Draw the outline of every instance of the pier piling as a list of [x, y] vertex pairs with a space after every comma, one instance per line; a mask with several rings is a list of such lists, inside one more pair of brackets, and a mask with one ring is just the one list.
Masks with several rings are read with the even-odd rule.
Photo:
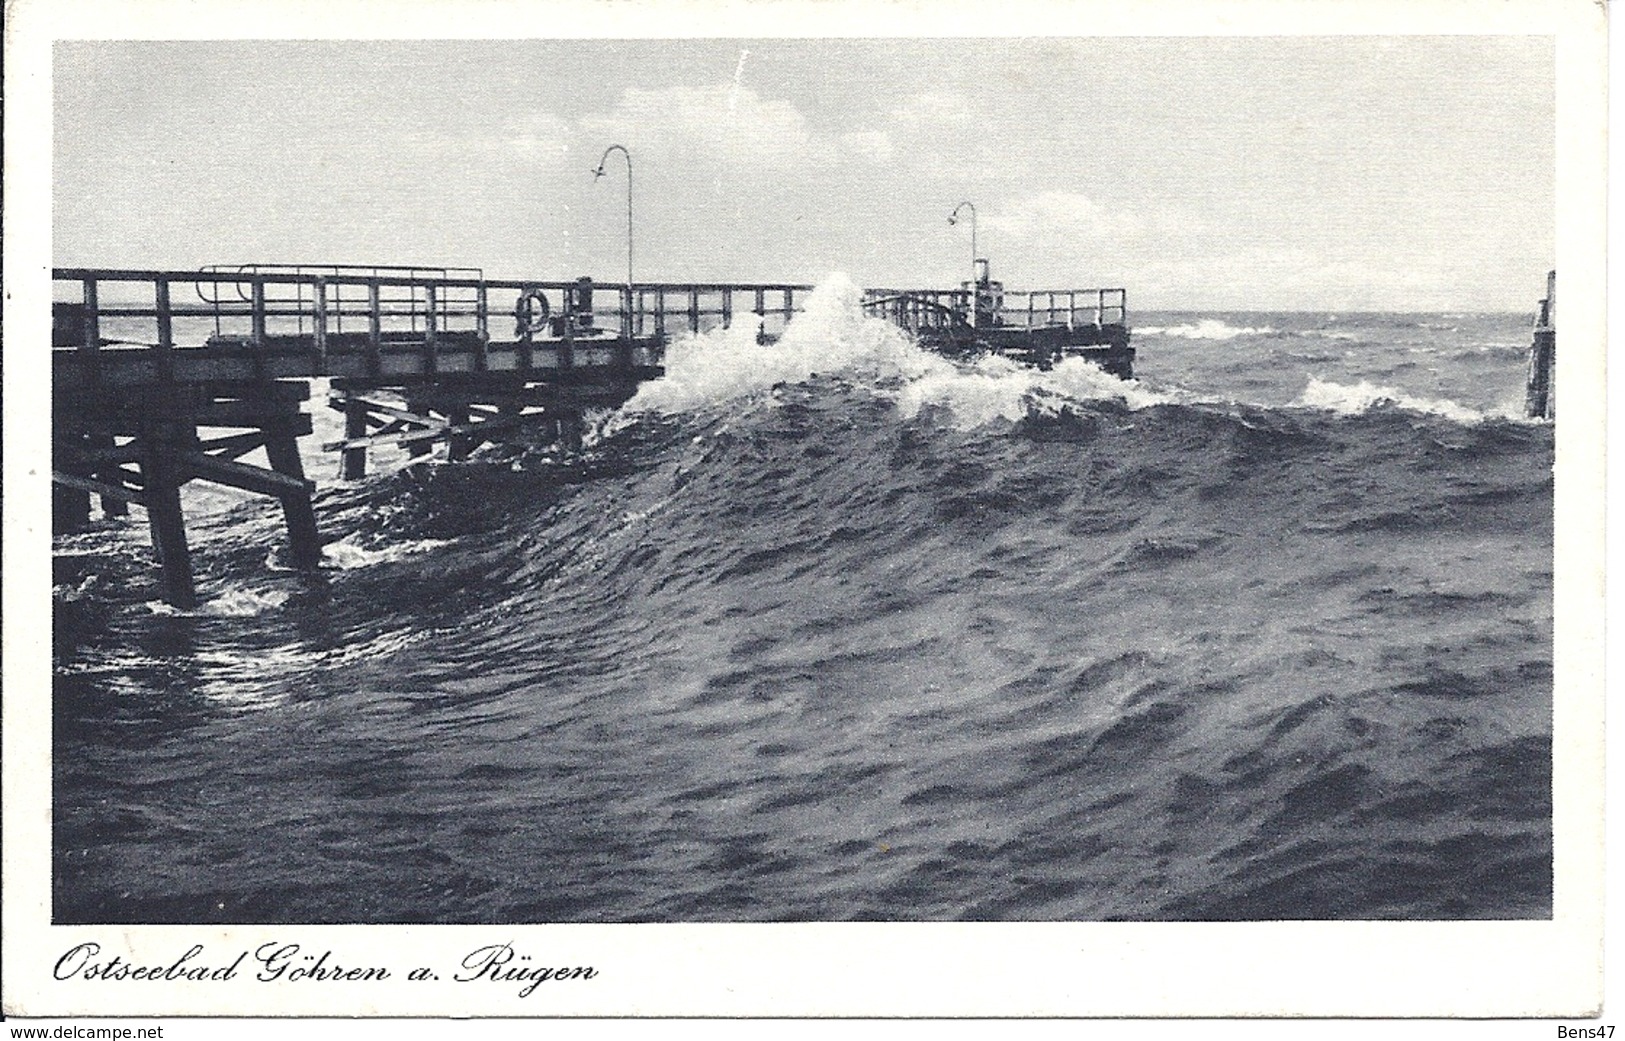
[[1547, 280], [1547, 296], [1540, 304], [1533, 331], [1526, 388], [1526, 415], [1531, 418], [1555, 419], [1555, 390], [1553, 383], [1555, 368], [1556, 328], [1555, 296], [1556, 271], [1550, 271]]

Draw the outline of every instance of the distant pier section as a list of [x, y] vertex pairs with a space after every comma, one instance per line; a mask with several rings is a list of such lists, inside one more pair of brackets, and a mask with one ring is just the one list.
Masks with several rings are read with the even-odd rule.
[[[277, 499], [285, 515], [293, 566], [308, 569], [320, 565], [321, 541], [297, 442], [314, 428], [305, 407], [313, 379], [327, 379], [328, 405], [344, 414], [345, 436], [322, 447], [339, 454], [342, 477], [362, 477], [370, 449], [388, 445], [425, 457], [441, 442], [453, 462], [518, 428], [568, 449], [581, 445], [585, 409], [617, 407], [663, 371], [664, 351], [673, 338], [750, 322], [760, 343], [773, 343], [804, 305], [812, 286], [779, 284], [632, 284], [488, 279], [476, 268], [244, 265], [192, 271], [60, 268], [53, 271], [52, 463], [54, 532], [74, 531], [88, 524], [95, 499], [106, 517], [121, 517], [133, 503], [146, 513], [168, 603], [187, 609], [197, 603], [180, 495], [182, 485], [198, 479]], [[863, 310], [901, 326], [926, 346], [953, 355], [995, 351], [1047, 369], [1067, 355], [1082, 356], [1125, 378], [1133, 375], [1123, 290], [1008, 292], [987, 277], [985, 261], [959, 290], [867, 290]]]
[[977, 259], [974, 279], [955, 290], [918, 290], [866, 289], [862, 305], [867, 313], [884, 318], [912, 333], [924, 347], [952, 356], [969, 357], [984, 353], [1000, 354], [1045, 370], [1067, 357], [1082, 357], [1124, 380], [1132, 378], [1134, 354], [1127, 322], [1126, 290], [1121, 288], [1013, 291], [991, 278], [987, 259]]

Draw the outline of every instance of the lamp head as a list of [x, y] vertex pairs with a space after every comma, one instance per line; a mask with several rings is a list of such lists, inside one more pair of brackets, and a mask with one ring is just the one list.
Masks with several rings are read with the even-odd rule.
[[604, 168], [601, 163], [593, 172], [595, 179], [600, 178], [606, 174]]
[[948, 223], [951, 225], [957, 225], [957, 220], [956, 216], [950, 216], [948, 219]]

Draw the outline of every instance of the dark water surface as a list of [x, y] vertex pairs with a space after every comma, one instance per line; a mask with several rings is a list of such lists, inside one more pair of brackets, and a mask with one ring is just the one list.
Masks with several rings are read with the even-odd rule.
[[142, 522], [57, 540], [55, 567], [54, 919], [59, 922], [501, 922], [752, 920], [1539, 918], [1551, 915], [1552, 427], [1516, 420], [1528, 319], [1515, 315], [1139, 315], [1137, 384], [1120, 384], [1078, 364], [1048, 374], [935, 360], [859, 317], [840, 282], [778, 348], [721, 336], [673, 352], [671, 377], [612, 418], [580, 459], [512, 445], [470, 463], [324, 484], [316, 502], [332, 565], [314, 580], [279, 567], [283, 534], [274, 504], [198, 495], [188, 513], [204, 605], [191, 615], [161, 609]]

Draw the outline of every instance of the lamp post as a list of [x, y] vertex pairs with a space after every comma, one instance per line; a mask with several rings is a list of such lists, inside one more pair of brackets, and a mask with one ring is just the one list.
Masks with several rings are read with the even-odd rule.
[[626, 329], [630, 335], [633, 319], [633, 213], [632, 190], [632, 164], [629, 151], [623, 145], [615, 144], [607, 148], [593, 173], [595, 180], [605, 175], [604, 165], [611, 153], [618, 151], [625, 157], [627, 172], [627, 276], [626, 299]]
[[971, 228], [971, 257], [972, 261], [971, 278], [967, 284], [970, 291], [971, 304], [970, 309], [972, 325], [975, 325], [975, 317], [977, 309], [975, 305], [977, 288], [977, 243], [976, 239], [977, 225], [976, 207], [970, 201], [963, 201], [954, 210], [948, 219], [950, 225], [956, 225], [961, 211], [968, 208], [970, 212]]

